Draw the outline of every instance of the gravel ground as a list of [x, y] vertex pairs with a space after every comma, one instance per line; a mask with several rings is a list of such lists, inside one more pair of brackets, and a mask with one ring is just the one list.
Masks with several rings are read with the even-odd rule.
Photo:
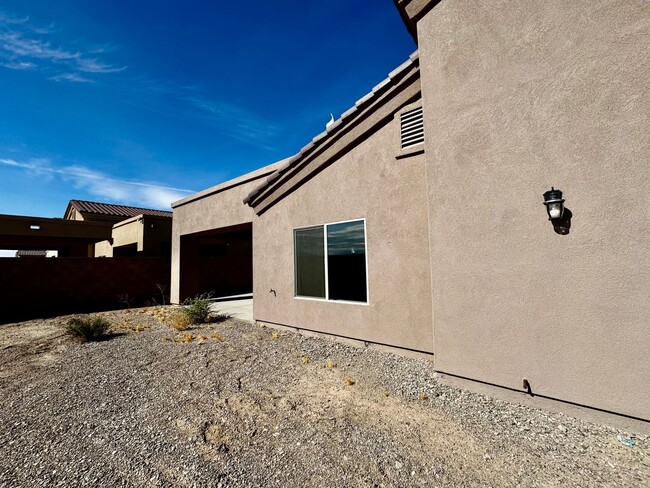
[[74, 343], [63, 334], [66, 317], [0, 326], [0, 486], [97, 486], [102, 487], [139, 486], [284, 487], [329, 486], [650, 486], [650, 438], [638, 435], [634, 447], [625, 447], [616, 436], [632, 434], [558, 414], [513, 404], [442, 385], [434, 379], [431, 362], [265, 328], [232, 320], [190, 330], [192, 342], [162, 323], [171, 307], [105, 313], [118, 332], [109, 340], [85, 344]]

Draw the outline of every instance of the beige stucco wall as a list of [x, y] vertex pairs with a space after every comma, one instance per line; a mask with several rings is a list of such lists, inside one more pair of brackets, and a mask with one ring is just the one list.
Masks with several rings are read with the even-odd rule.
[[[112, 248], [123, 246], [135, 244], [139, 253], [143, 252], [144, 236], [144, 221], [138, 217], [134, 217], [114, 225], [112, 233], [113, 243]], [[111, 250], [111, 257], [113, 254], [112, 249]]]
[[180, 277], [181, 236], [252, 222], [254, 214], [253, 209], [243, 203], [245, 197], [268, 177], [282, 161], [280, 161], [237, 178], [192, 195], [173, 204], [172, 243], [172, 261], [170, 297], [172, 303], [179, 303]]
[[96, 257], [112, 257], [113, 255], [112, 246], [109, 240], [105, 240], [95, 244], [93, 256]]
[[127, 219], [114, 225], [112, 229], [112, 244], [108, 241], [103, 241], [96, 244], [94, 256], [99, 257], [114, 257], [114, 248], [124, 246], [135, 244], [139, 254], [145, 256], [162, 256], [161, 247], [164, 241], [169, 242], [171, 235], [171, 228], [172, 224], [171, 219], [163, 217], [143, 215]]
[[[391, 121], [310, 180], [298, 188], [253, 220], [254, 274], [254, 317], [258, 320], [425, 352], [433, 351], [426, 197], [426, 173], [422, 154], [397, 160], [399, 149], [397, 121]], [[369, 305], [319, 301], [294, 297], [294, 270], [293, 229], [299, 227], [366, 218]], [[278, 294], [269, 293], [272, 288]]]
[[[650, 420], [650, 178], [649, 99], [650, 3], [646, 0], [566, 0], [499, 2], [484, 0], [447, 0], [435, 7], [418, 25], [429, 187], [436, 367], [440, 371], [521, 390], [523, 377], [529, 380], [534, 393]], [[574, 216], [569, 236], [554, 234], [542, 204], [542, 193], [553, 185], [561, 189]]]

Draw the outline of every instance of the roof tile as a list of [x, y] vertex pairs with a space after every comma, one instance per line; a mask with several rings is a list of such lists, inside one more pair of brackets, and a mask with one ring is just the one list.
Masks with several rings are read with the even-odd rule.
[[394, 79], [405, 70], [413, 64], [413, 61], [410, 59], [406, 61], [389, 73], [388, 77], [392, 80]]
[[370, 100], [374, 97], [374, 93], [372, 91], [368, 93], [356, 102], [355, 105], [356, 107], [360, 107], [362, 105], [366, 102]]
[[391, 79], [389, 78], [385, 78], [384, 80], [374, 87], [373, 86], [372, 92], [375, 93], [376, 93], [386, 86], [391, 83]]
[[357, 111], [357, 109], [356, 105], [350, 108], [341, 115], [341, 120], [348, 118], [350, 116]]

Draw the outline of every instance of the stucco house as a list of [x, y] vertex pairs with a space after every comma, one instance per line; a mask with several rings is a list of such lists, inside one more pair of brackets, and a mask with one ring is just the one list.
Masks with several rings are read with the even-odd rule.
[[[641, 422], [650, 421], [650, 330], [650, 176], [649, 97], [650, 4], [644, 0], [518, 2], [394, 0], [419, 50], [293, 157], [174, 203], [172, 240], [172, 302], [217, 286], [225, 293], [253, 290], [256, 321], [354, 339], [391, 347], [405, 353], [432, 356], [441, 378], [501, 395], [525, 395], [538, 404]], [[231, 267], [217, 281], [204, 264], [219, 259]], [[549, 190], [557, 188], [564, 193], [554, 200]]]
[[112, 224], [111, 239], [96, 243], [90, 254], [95, 257], [124, 257], [128, 256], [167, 257], [171, 256], [171, 226], [172, 212], [152, 209], [79, 200], [70, 200], [64, 214], [64, 219], [80, 221]]

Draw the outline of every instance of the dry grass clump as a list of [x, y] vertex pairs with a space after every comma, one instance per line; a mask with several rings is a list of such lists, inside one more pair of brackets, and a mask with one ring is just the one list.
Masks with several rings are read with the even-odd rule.
[[189, 333], [185, 333], [177, 336], [175, 339], [176, 342], [187, 343], [191, 343], [194, 339], [194, 338], [193, 334]]
[[119, 330], [126, 330], [134, 332], [141, 332], [145, 330], [150, 329], [150, 325], [134, 324], [130, 323], [128, 320], [124, 320], [115, 327]]
[[195, 336], [191, 333], [178, 333], [173, 336], [164, 336], [161, 338], [165, 341], [177, 343], [191, 343], [196, 339], [197, 344], [202, 344], [211, 338], [218, 342], [223, 342], [222, 338], [216, 334], [214, 334], [207, 336], [200, 334]]
[[111, 325], [104, 317], [74, 317], [67, 322], [66, 327], [66, 332], [70, 335], [84, 342], [98, 341], [105, 337], [110, 329]]
[[178, 331], [183, 331], [188, 329], [193, 323], [190, 316], [189, 316], [181, 310], [177, 310], [175, 314], [170, 317], [170, 326], [174, 329]]
[[165, 323], [169, 323], [178, 312], [180, 307], [176, 305], [172, 306], [160, 306], [150, 307], [143, 312], [153, 317], [160, 322]]
[[214, 333], [210, 335], [210, 339], [211, 338], [218, 342], [224, 342], [224, 339], [216, 333]]
[[189, 333], [185, 333], [181, 334], [178, 334], [172, 337], [168, 336], [164, 336], [162, 340], [178, 343], [188, 343], [193, 342], [194, 338], [193, 334]]

